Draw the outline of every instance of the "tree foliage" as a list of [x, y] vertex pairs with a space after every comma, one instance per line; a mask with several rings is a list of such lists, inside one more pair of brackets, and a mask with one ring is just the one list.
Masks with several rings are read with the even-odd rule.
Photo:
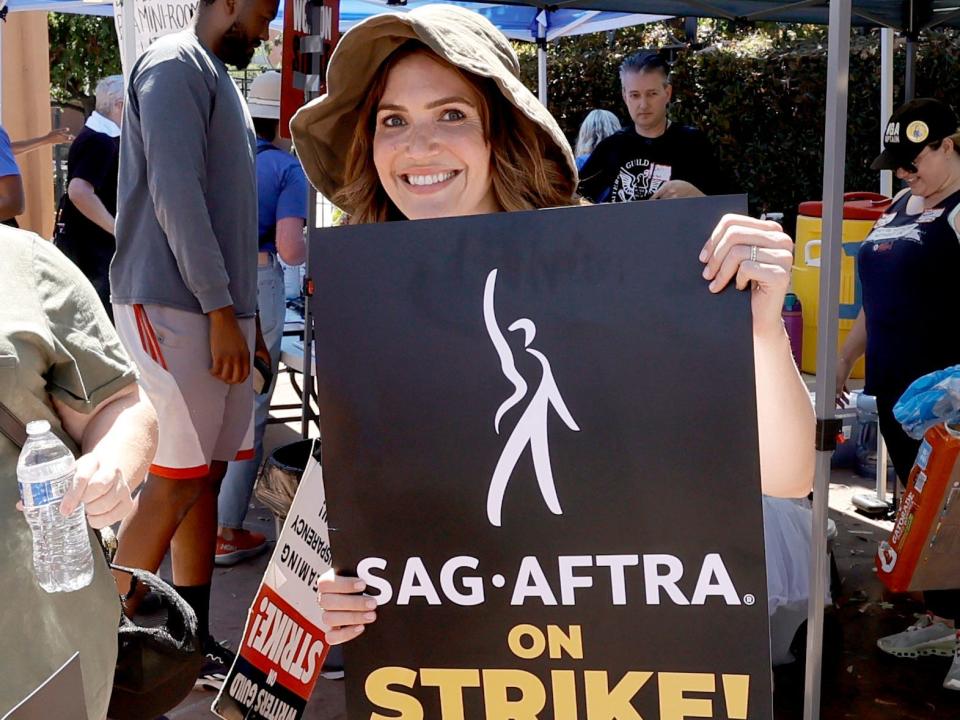
[[50, 52], [51, 99], [58, 104], [76, 107], [89, 113], [94, 107], [93, 93], [97, 82], [103, 77], [121, 73], [120, 52], [112, 18], [102, 16], [48, 13], [48, 25]]
[[[826, 87], [826, 40], [823, 27], [767, 24], [746, 31], [721, 21], [701, 28], [699, 47], [674, 49], [672, 119], [702, 128], [712, 140], [722, 167], [736, 186], [749, 194], [751, 212], [773, 210], [793, 214], [799, 202], [821, 198]], [[639, 49], [675, 46], [679, 28], [675, 25], [647, 26], [561, 40], [548, 47], [549, 107], [572, 142], [584, 117], [592, 108], [606, 108], [628, 121], [620, 94], [618, 66], [627, 55]], [[846, 190], [877, 190], [878, 179], [868, 165], [880, 149], [880, 69], [879, 33], [857, 30], [851, 40], [846, 176]], [[934, 96], [960, 106], [960, 36], [955, 29], [924, 33], [918, 46], [917, 95]], [[519, 45], [523, 78], [528, 87], [536, 88], [536, 47]], [[903, 98], [903, 49], [896, 53], [894, 98]]]

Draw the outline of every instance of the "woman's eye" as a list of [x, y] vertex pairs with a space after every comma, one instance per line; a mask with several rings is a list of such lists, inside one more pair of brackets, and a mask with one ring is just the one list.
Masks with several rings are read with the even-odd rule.
[[384, 127], [392, 128], [393, 127], [400, 127], [405, 124], [402, 118], [398, 116], [394, 115], [390, 115], [382, 118], [381, 123]]
[[466, 115], [461, 110], [455, 109], [450, 109], [443, 112], [442, 119], [450, 121], [455, 121], [465, 119]]

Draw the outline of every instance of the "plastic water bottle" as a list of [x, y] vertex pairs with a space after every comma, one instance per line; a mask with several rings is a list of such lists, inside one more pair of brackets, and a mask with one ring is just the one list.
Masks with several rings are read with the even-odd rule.
[[18, 483], [25, 516], [33, 535], [33, 559], [36, 577], [41, 587], [48, 592], [69, 592], [83, 588], [91, 582], [95, 570], [83, 504], [65, 518], [60, 512], [60, 501], [72, 485], [76, 467], [76, 463], [72, 453], [51, 430], [48, 421], [41, 420], [27, 423], [28, 437], [19, 457], [17, 468]]
[[798, 368], [801, 366], [802, 356], [803, 322], [801, 302], [795, 293], [789, 291], [785, 296], [782, 311], [782, 317], [790, 342], [793, 357]]

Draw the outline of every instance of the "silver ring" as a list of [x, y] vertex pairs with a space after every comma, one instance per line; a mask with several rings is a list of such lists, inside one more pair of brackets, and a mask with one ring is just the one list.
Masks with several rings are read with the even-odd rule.
[[756, 245], [752, 245], [750, 249], [750, 262], [757, 262], [758, 248]]

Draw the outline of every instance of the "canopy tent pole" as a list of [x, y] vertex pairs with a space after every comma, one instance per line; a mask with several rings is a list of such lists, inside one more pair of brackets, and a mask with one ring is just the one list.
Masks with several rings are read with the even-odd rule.
[[[883, 151], [883, 141], [886, 128], [886, 122], [893, 112], [894, 72], [894, 31], [890, 28], [882, 28], [881, 33], [881, 78], [880, 93], [881, 101], [880, 124], [880, 150]], [[893, 194], [893, 175], [891, 170], [881, 170], [880, 175], [880, 193], [891, 198]]]
[[912, 34], [908, 34], [906, 40], [905, 78], [904, 89], [904, 103], [914, 99], [916, 91], [916, 37]]
[[835, 416], [837, 337], [839, 314], [840, 267], [842, 240], [843, 200], [849, 70], [849, 54], [851, 23], [851, 0], [832, 0], [829, 9], [827, 85], [823, 185], [823, 223], [819, 302], [816, 391], [816, 415], [817, 419], [815, 480], [814, 484], [810, 566], [811, 588], [809, 597], [806, 648], [804, 720], [818, 720], [820, 714], [824, 600], [828, 570], [826, 543], [831, 455], [835, 447], [839, 424]]
[[547, 29], [548, 19], [547, 10], [541, 10], [536, 17], [537, 27], [538, 87], [538, 98], [545, 108], [547, 104]]

